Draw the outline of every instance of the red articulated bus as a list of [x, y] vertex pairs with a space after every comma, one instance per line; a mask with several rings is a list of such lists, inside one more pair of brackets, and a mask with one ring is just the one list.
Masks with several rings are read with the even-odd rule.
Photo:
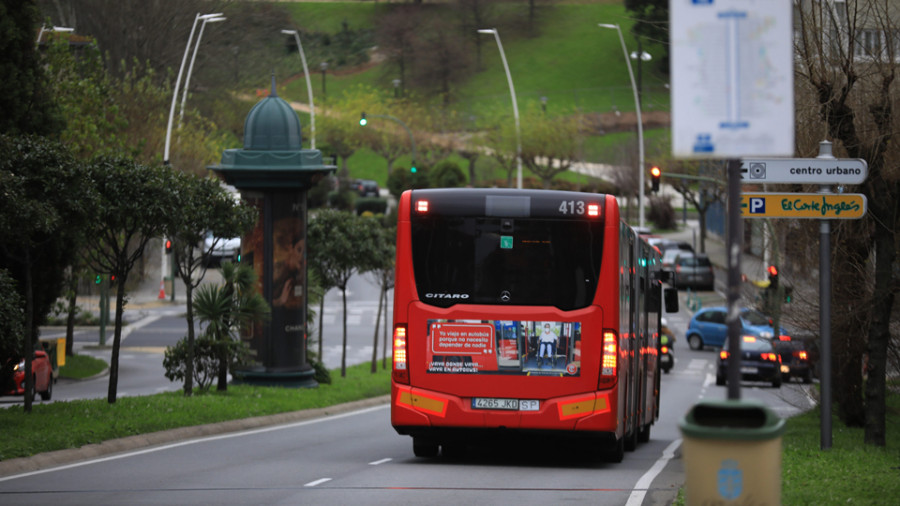
[[588, 450], [588, 456], [617, 462], [640, 441], [649, 440], [651, 426], [658, 417], [660, 385], [658, 353], [662, 298], [670, 311], [677, 311], [677, 292], [661, 288], [659, 255], [620, 219], [616, 198], [609, 195], [561, 191], [496, 189], [427, 189], [406, 191], [400, 199], [397, 236], [391, 412], [392, 425], [399, 434], [412, 436], [415, 456], [460, 455], [469, 443], [511, 435], [576, 438], [579, 447]]

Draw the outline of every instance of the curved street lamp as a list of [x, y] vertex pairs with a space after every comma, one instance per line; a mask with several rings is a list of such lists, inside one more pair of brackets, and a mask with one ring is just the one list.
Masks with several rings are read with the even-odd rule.
[[519, 114], [516, 96], [514, 87], [504, 50], [497, 30], [493, 28], [491, 29], [479, 29], [477, 33], [488, 34], [493, 34], [498, 47], [507, 77], [513, 106], [516, 132], [517, 142], [517, 152], [516, 156], [517, 166], [517, 188], [522, 189], [522, 159], [521, 154], [522, 150]]
[[219, 16], [220, 17], [212, 17], [203, 19], [194, 50], [192, 55], [191, 60], [185, 80], [185, 84], [181, 101], [179, 121], [179, 129], [181, 126], [181, 122], [183, 118], [185, 104], [189, 89], [189, 84], [195, 60], [206, 24], [209, 22], [220, 22], [226, 20], [227, 18]]
[[304, 73], [308, 92], [308, 99], [310, 110], [310, 120], [311, 140], [310, 149], [316, 149], [315, 109], [313, 99], [313, 94], [311, 86], [311, 80], [306, 58], [301, 42], [298, 31], [284, 29], [286, 30], [281, 30], [281, 33], [294, 36], [301, 58]]
[[633, 91], [636, 109], [636, 113], [638, 133], [639, 159], [639, 165], [638, 169], [639, 175], [639, 226], [643, 228], [645, 223], [644, 198], [644, 150], [643, 133], [641, 113], [641, 102], [639, 97], [629, 56], [619, 24], [605, 24], [601, 23], [597, 25], [602, 28], [615, 29], [618, 33], [621, 45], [627, 66]]
[[190, 47], [196, 27], [198, 21], [213, 18], [221, 17], [222, 13], [201, 14], [197, 13], [186, 45], [185, 50], [173, 92], [173, 96], [169, 114], [164, 150], [163, 163], [169, 165], [169, 159], [171, 140], [171, 134], [175, 108], [181, 80]]

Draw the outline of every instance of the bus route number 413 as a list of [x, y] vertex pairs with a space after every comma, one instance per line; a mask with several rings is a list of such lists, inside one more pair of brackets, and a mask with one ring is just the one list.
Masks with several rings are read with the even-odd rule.
[[573, 214], [583, 215], [586, 212], [585, 203], [584, 201], [573, 201], [562, 201], [558, 209], [560, 213], [564, 215]]
[[472, 408], [477, 409], [517, 410], [522, 411], [535, 411], [539, 410], [539, 400], [526, 400], [502, 398], [472, 398]]

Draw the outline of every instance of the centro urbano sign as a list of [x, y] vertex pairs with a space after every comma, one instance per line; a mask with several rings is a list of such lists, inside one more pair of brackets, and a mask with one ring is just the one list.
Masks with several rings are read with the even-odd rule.
[[741, 182], [747, 184], [784, 183], [838, 185], [860, 184], [867, 178], [867, 161], [859, 159], [812, 158], [773, 158], [769, 159], [742, 159], [741, 174]]

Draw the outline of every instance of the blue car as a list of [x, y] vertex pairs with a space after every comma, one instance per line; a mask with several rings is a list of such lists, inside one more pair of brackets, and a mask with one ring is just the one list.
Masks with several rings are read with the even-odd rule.
[[[690, 321], [686, 334], [687, 341], [691, 349], [700, 350], [706, 347], [722, 348], [727, 338], [727, 326], [726, 322], [727, 308], [723, 306], [704, 308], [695, 313]], [[741, 325], [740, 336], [748, 335], [770, 340], [774, 337], [773, 324], [771, 318], [753, 308], [741, 308]], [[782, 327], [781, 334], [786, 333]]]

